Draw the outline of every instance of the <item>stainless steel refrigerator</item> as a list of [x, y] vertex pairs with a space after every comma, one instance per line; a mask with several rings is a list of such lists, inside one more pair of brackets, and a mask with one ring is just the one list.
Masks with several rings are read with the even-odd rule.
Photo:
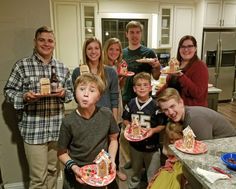
[[233, 96], [235, 76], [236, 52], [236, 30], [232, 29], [204, 29], [203, 33], [202, 52], [202, 60], [206, 63], [208, 67], [209, 77], [209, 83], [212, 83], [216, 87], [222, 89], [222, 91], [219, 96], [219, 100], [223, 101], [226, 100], [231, 100]]

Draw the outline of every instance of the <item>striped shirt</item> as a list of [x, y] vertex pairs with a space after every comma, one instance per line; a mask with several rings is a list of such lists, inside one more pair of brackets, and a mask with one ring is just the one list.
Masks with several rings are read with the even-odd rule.
[[[52, 141], [57, 141], [59, 136], [59, 132], [61, 124], [62, 119], [64, 116], [64, 103], [71, 101], [73, 98], [73, 91], [70, 72], [68, 68], [66, 68], [64, 64], [54, 59], [52, 59], [50, 63], [44, 64], [37, 55], [35, 52], [32, 56], [22, 59], [15, 63], [12, 70], [9, 78], [4, 88], [4, 94], [7, 101], [13, 104], [14, 109], [18, 110], [20, 119], [18, 125], [22, 136], [25, 142], [29, 144], [41, 144], [46, 143]], [[23, 94], [29, 91], [32, 91], [36, 93], [40, 93], [40, 84], [39, 82], [40, 78], [50, 78], [51, 74], [51, 66], [54, 65], [56, 69], [56, 73], [59, 80], [60, 84], [66, 91], [64, 98], [54, 97], [45, 97], [41, 98], [37, 101], [28, 103], [23, 101]]]

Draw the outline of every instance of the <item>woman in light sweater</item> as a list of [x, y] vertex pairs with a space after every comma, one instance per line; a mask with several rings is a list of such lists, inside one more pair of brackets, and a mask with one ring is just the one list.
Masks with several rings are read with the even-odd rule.
[[[102, 79], [106, 86], [105, 92], [104, 93], [101, 97], [97, 104], [97, 106], [110, 108], [112, 112], [116, 120], [117, 120], [118, 104], [118, 95], [119, 97], [118, 88], [118, 77], [116, 71], [112, 68], [103, 64], [102, 46], [100, 41], [97, 38], [93, 37], [88, 39], [84, 42], [83, 49], [83, 63], [88, 65], [90, 72], [94, 74], [99, 75]], [[72, 77], [72, 78], [73, 85], [76, 79], [80, 74], [80, 67], [78, 67], [73, 70]]]

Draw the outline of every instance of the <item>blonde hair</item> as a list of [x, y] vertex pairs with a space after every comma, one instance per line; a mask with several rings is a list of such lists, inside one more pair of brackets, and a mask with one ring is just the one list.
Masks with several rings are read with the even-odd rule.
[[179, 123], [175, 123], [170, 121], [170, 122], [167, 123], [165, 130], [164, 137], [163, 150], [163, 154], [167, 155], [167, 156], [169, 155], [173, 155], [168, 146], [171, 143], [170, 140], [169, 136], [171, 132], [173, 132], [179, 135], [179, 136], [183, 136], [182, 129], [183, 131], [183, 126]]
[[143, 31], [143, 26], [140, 22], [136, 21], [130, 21], [126, 26], [126, 31], [127, 33], [129, 29], [132, 28], [140, 28], [141, 32]]
[[79, 76], [76, 80], [74, 86], [75, 92], [77, 88], [80, 84], [85, 84], [92, 83], [96, 84], [97, 87], [99, 91], [100, 95], [102, 95], [104, 93], [105, 89], [105, 85], [101, 78], [98, 76], [94, 74], [90, 73], [84, 73], [84, 74]]
[[180, 135], [184, 135], [182, 133], [183, 129], [183, 125], [179, 123], [171, 122], [172, 121], [168, 122], [165, 130], [166, 134], [169, 134], [170, 132], [174, 132]]
[[111, 45], [116, 44], [118, 44], [120, 49], [120, 53], [118, 58], [117, 61], [120, 62], [121, 62], [122, 58], [122, 46], [120, 40], [117, 38], [111, 38], [107, 40], [104, 45], [103, 52], [104, 63], [105, 65], [109, 65], [108, 49], [109, 49]]
[[147, 80], [151, 85], [151, 75], [149, 73], [145, 72], [141, 72], [137, 74], [136, 74], [133, 79], [133, 85], [137, 85], [136, 84], [139, 79], [142, 79]]
[[106, 83], [106, 78], [105, 74], [103, 61], [102, 48], [101, 42], [95, 37], [90, 37], [92, 38], [89, 38], [84, 42], [83, 47], [83, 63], [88, 65], [89, 67], [89, 69], [91, 69], [89, 63], [89, 58], [87, 56], [86, 51], [87, 47], [90, 43], [94, 42], [98, 43], [101, 53], [101, 55], [99, 59], [99, 63], [97, 69], [97, 75], [100, 76], [106, 86], [107, 81]]
[[158, 104], [160, 102], [165, 102], [171, 100], [169, 99], [173, 99], [177, 101], [178, 103], [181, 99], [181, 98], [178, 91], [176, 89], [172, 88], [166, 88], [165, 90], [160, 93], [157, 97]]

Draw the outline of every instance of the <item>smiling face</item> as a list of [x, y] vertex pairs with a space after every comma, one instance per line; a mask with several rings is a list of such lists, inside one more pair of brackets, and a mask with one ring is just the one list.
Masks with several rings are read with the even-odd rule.
[[192, 40], [188, 39], [186, 40], [184, 40], [182, 44], [181, 46], [180, 44], [179, 51], [180, 55], [183, 61], [189, 61], [193, 58], [196, 53], [197, 49], [195, 45], [194, 45]]
[[80, 83], [77, 87], [75, 93], [76, 91], [76, 99], [80, 107], [80, 108], [85, 109], [90, 109], [91, 107], [95, 107], [95, 105], [98, 101], [100, 98], [100, 93], [97, 85], [93, 82], [90, 82], [86, 83]]
[[149, 93], [150, 93], [152, 89], [151, 85], [149, 81], [145, 79], [138, 79], [135, 84], [133, 88], [135, 93], [136, 93], [139, 99], [144, 102], [148, 99], [149, 99], [149, 95], [150, 97]]
[[93, 41], [87, 45], [86, 50], [86, 55], [90, 63], [99, 63], [99, 60], [101, 56], [101, 49], [99, 43], [95, 41]]
[[174, 99], [169, 99], [171, 100], [163, 101], [159, 101], [159, 104], [162, 110], [165, 114], [167, 116], [174, 122], [176, 122], [183, 121], [184, 115], [184, 104], [182, 99], [181, 99], [178, 101]]
[[107, 51], [108, 59], [112, 62], [113, 62], [118, 59], [121, 53], [120, 45], [117, 43], [113, 43], [115, 44], [110, 45]]
[[54, 48], [55, 48], [55, 39], [53, 33], [49, 32], [42, 32], [41, 34], [40, 32], [34, 40], [34, 43], [35, 49], [38, 54], [45, 59], [50, 59], [52, 57]]

